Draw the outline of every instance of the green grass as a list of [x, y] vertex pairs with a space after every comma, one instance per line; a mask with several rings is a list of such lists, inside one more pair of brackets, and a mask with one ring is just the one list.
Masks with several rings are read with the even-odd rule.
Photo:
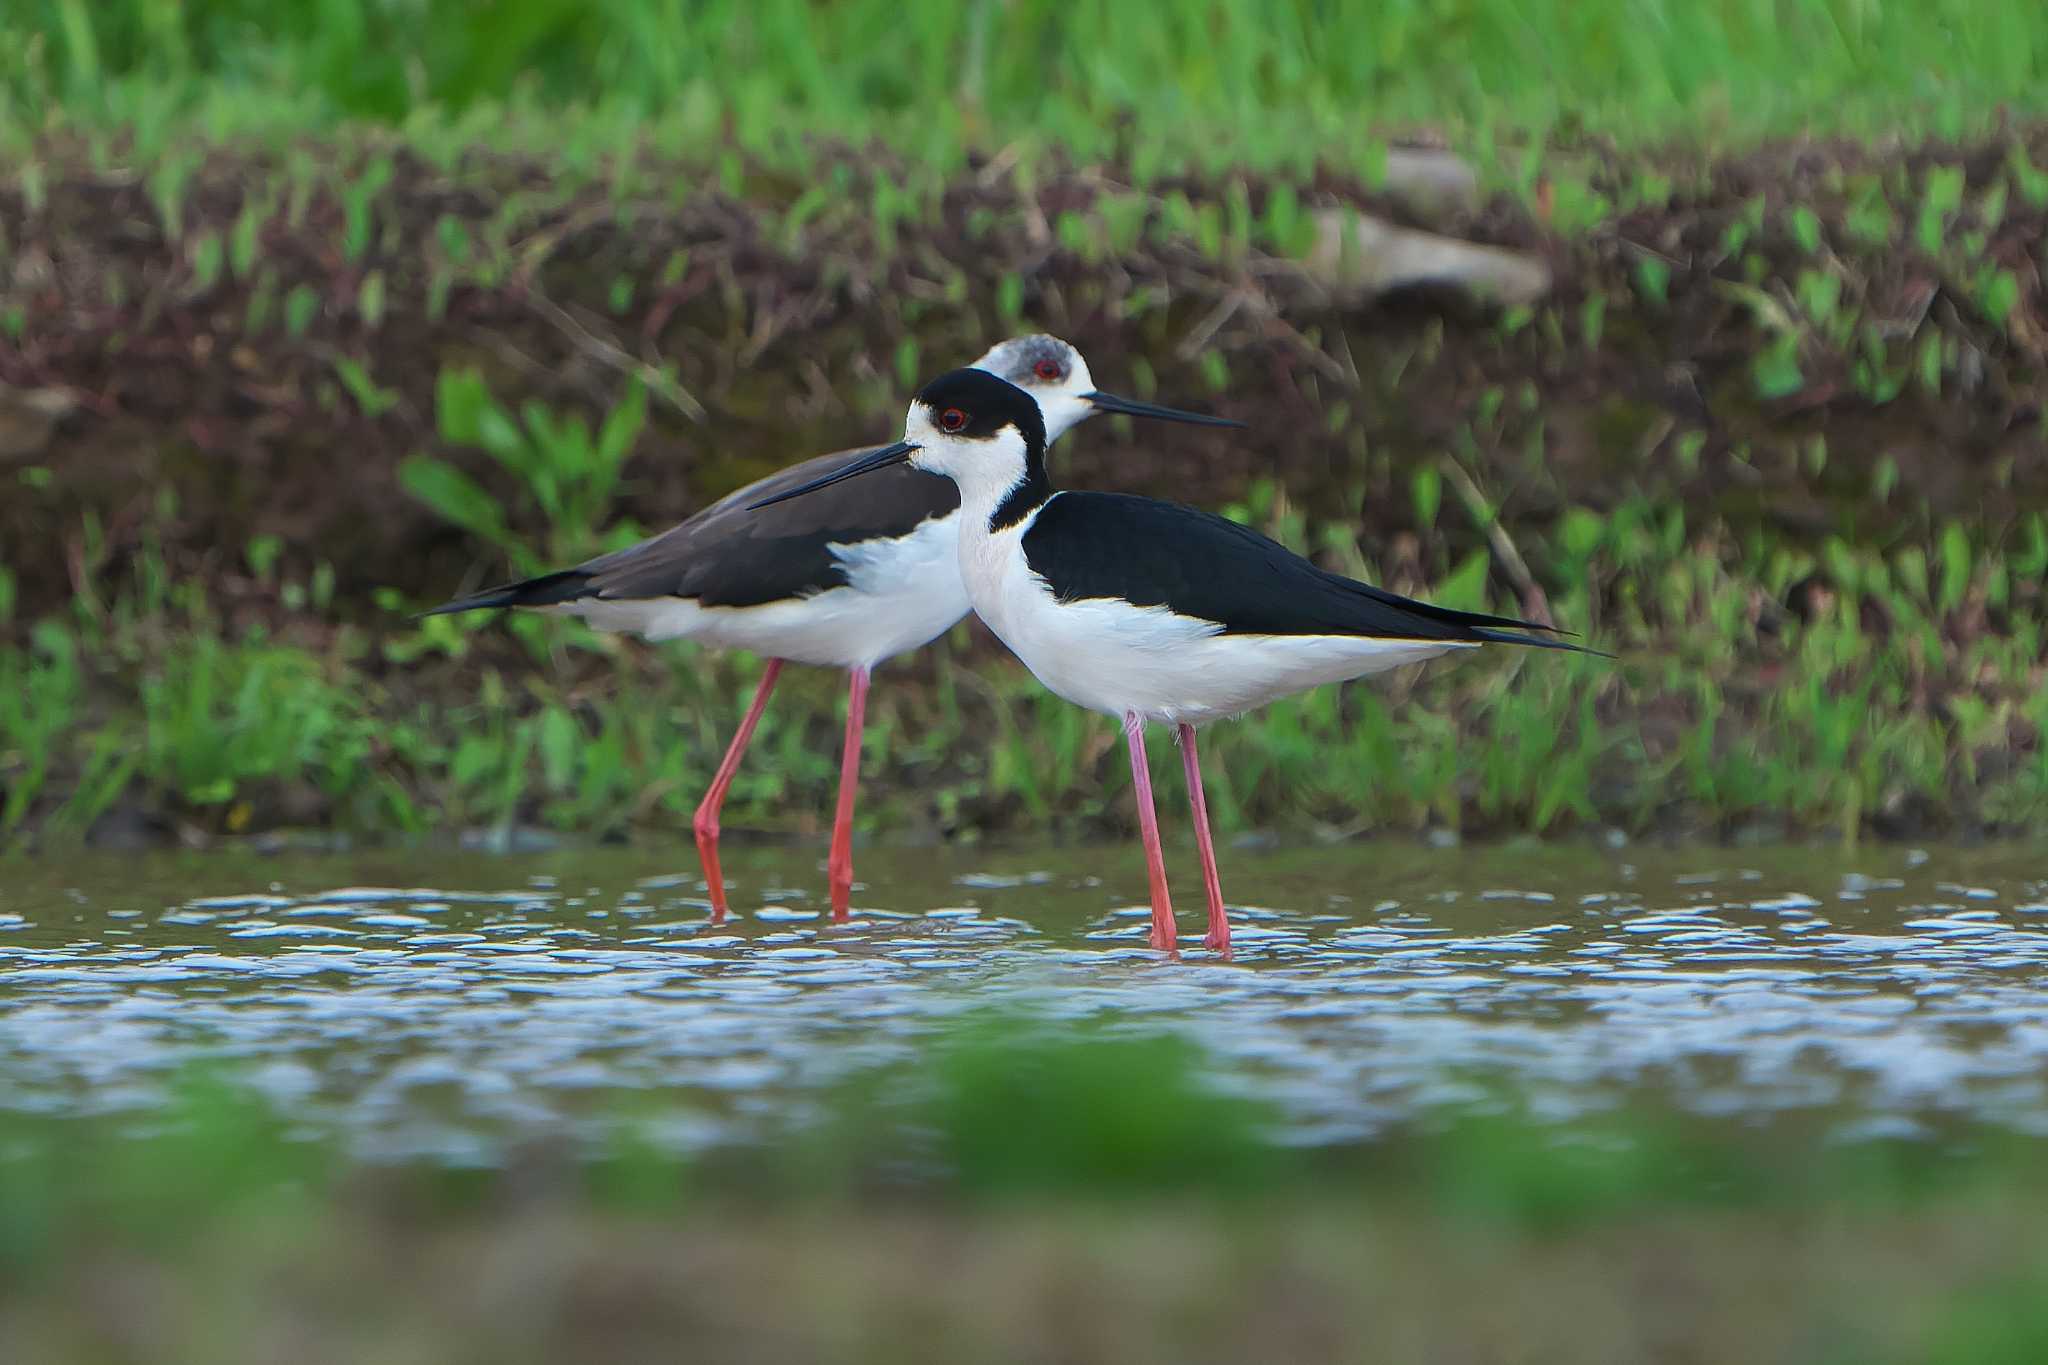
[[[1889, 552], [1828, 540], [1816, 556], [1760, 540], [1726, 555], [1701, 555], [1679, 509], [1630, 500], [1608, 511], [1568, 510], [1553, 541], [1522, 547], [1550, 584], [1557, 619], [1581, 624], [1617, 661], [1530, 652], [1441, 665], [1382, 685], [1319, 689], [1208, 730], [1203, 745], [1216, 826], [1387, 833], [1435, 828], [1548, 832], [1615, 826], [1632, 832], [1731, 831], [1757, 821], [1854, 838], [1908, 815], [1909, 827], [2030, 826], [2048, 817], [2048, 754], [2032, 741], [2048, 723], [2037, 681], [2044, 641], [2014, 592], [2037, 575], [2048, 534], [2036, 513], [2014, 546], [1980, 546], [1960, 523], [1941, 530], [1935, 564], [1912, 542]], [[110, 607], [42, 622], [23, 645], [0, 645], [0, 833], [65, 843], [124, 798], [214, 835], [318, 823], [364, 833], [419, 833], [537, 824], [569, 832], [681, 831], [749, 689], [756, 661], [683, 647], [645, 647], [546, 618], [476, 616], [405, 622], [395, 594], [384, 627], [322, 630], [319, 644], [228, 625], [193, 587], [162, 590], [163, 570], [146, 559]], [[867, 741], [863, 826], [878, 833], [936, 824], [964, 838], [1003, 828], [1075, 835], [1127, 826], [1128, 782], [1113, 724], [1047, 694], [1013, 664], [991, 661], [956, 640], [935, 645], [911, 683], [878, 689]], [[838, 675], [800, 669], [778, 697], [732, 792], [728, 827], [814, 828], [836, 778]], [[1482, 551], [1421, 590], [1450, 605], [1499, 610]], [[1756, 602], [1785, 602], [1816, 569], [1827, 572], [1832, 597], [1806, 622], [1789, 613], [1760, 628]], [[1235, 513], [1304, 549], [1302, 525], [1265, 488]], [[318, 582], [276, 585], [280, 598], [324, 610]], [[1156, 763], [1162, 801], [1179, 799], [1178, 765]], [[1997, 632], [1971, 624], [1987, 610], [2013, 615]]]
[[1450, 128], [1463, 142], [1584, 130], [1636, 140], [1679, 134], [1720, 140], [1805, 129], [1867, 133], [1911, 122], [1956, 135], [2002, 106], [2040, 108], [2048, 81], [2048, 21], [2036, 8], [1944, 0], [1915, 5], [1844, 0], [1602, 0], [1392, 0], [1365, 6], [1297, 0], [1218, 0], [1165, 8], [1052, 0], [815, 3], [811, 0], [494, 0], [345, 0], [285, 9], [249, 0], [30, 0], [11, 11], [0, 89], [16, 124], [117, 127], [153, 141], [187, 125], [269, 138], [349, 119], [398, 126], [414, 137], [458, 136], [623, 148], [641, 140], [676, 147], [723, 144], [725, 131], [754, 154], [796, 156], [805, 136], [883, 140], [943, 169], [971, 150], [1059, 148], [1088, 159], [1126, 147], [1142, 179], [1189, 164], [1303, 168], [1317, 157], [1346, 168], [1374, 165], [1387, 131], [1419, 126]]
[[2041, 1312], [2039, 1141], [1973, 1133], [1927, 1143], [1825, 1143], [1809, 1132], [1719, 1126], [1646, 1108], [1560, 1125], [1519, 1117], [1509, 1095], [1355, 1145], [1308, 1152], [1272, 1145], [1261, 1105], [1217, 1090], [1212, 1061], [1188, 1046], [1106, 1027], [986, 1015], [969, 1019], [908, 1062], [852, 1080], [813, 1120], [757, 1147], [681, 1158], [655, 1148], [623, 1114], [610, 1150], [587, 1155], [541, 1146], [492, 1171], [362, 1166], [213, 1071], [185, 1076], [159, 1113], [75, 1119], [0, 1116], [0, 1347], [11, 1360], [254, 1361], [280, 1339], [321, 1360], [542, 1360], [601, 1350], [606, 1359], [796, 1356], [1226, 1360], [1295, 1343], [1322, 1356], [1404, 1342], [1404, 1357], [1533, 1361], [1638, 1360], [1678, 1350], [1698, 1359], [1911, 1361], [1963, 1365], [2032, 1361], [2048, 1344]]
[[580, 414], [559, 415], [535, 399], [522, 404], [518, 420], [495, 399], [479, 372], [443, 371], [436, 389], [437, 428], [442, 439], [454, 445], [481, 448], [514, 477], [515, 486], [531, 503], [519, 510], [550, 528], [547, 543], [537, 546], [511, 532], [500, 503], [450, 462], [424, 454], [410, 456], [398, 473], [408, 493], [506, 556], [517, 577], [534, 576], [631, 543], [638, 535], [630, 522], [598, 530], [610, 516], [622, 467], [646, 423], [646, 390], [636, 385], [608, 415], [595, 435]]

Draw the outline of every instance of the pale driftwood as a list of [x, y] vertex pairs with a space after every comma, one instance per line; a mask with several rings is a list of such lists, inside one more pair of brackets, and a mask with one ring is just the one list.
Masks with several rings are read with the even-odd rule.
[[24, 458], [39, 455], [49, 444], [57, 423], [79, 407], [76, 398], [65, 390], [53, 388], [18, 389], [0, 383], [0, 458]]
[[1476, 244], [1422, 230], [1402, 227], [1348, 208], [1315, 212], [1316, 240], [1300, 269], [1313, 283], [1336, 294], [1369, 298], [1400, 288], [1428, 285], [1453, 287], [1502, 306], [1530, 305], [1546, 296], [1552, 285], [1552, 270], [1541, 257], [1512, 249]]
[[1469, 164], [1450, 152], [1430, 149], [1395, 148], [1388, 150], [1382, 189], [1412, 213], [1429, 223], [1439, 223], [1452, 217], [1473, 212], [1480, 206], [1481, 196], [1478, 176]]

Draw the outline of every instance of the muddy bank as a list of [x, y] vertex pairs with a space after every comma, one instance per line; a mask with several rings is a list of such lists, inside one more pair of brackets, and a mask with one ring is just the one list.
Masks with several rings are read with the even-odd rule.
[[[963, 360], [1023, 324], [1068, 335], [1106, 380], [1216, 407], [1251, 424], [1242, 438], [1183, 431], [1138, 445], [1098, 430], [1067, 455], [1067, 478], [1223, 504], [1270, 477], [1319, 520], [1354, 525], [1374, 559], [1417, 531], [1412, 472], [1451, 451], [1500, 510], [1510, 537], [1539, 539], [1563, 508], [1640, 497], [1682, 503], [1695, 522], [1813, 542], [1831, 534], [1880, 544], [1959, 518], [1994, 540], [2048, 489], [2043, 440], [2042, 193], [2016, 166], [2048, 164], [2048, 135], [2040, 126], [1960, 149], [1792, 146], [1674, 172], [1588, 154], [1581, 193], [1642, 201], [1584, 232], [1560, 233], [1505, 198], [1453, 215], [1446, 232], [1533, 251], [1555, 271], [1551, 301], [1505, 320], [1442, 293], [1361, 302], [1308, 283], [1259, 236], [1276, 184], [1168, 183], [1133, 201], [1110, 168], [1041, 175], [1031, 187], [991, 166], [894, 218], [867, 211], [875, 165], [848, 156], [821, 173], [856, 210], [822, 214], [785, 178], [757, 173], [739, 198], [712, 188], [634, 197], [551, 178], [548, 167], [476, 158], [445, 171], [408, 156], [353, 153], [316, 171], [216, 150], [172, 193], [138, 173], [90, 171], [51, 147], [34, 186], [0, 189], [1, 279], [0, 452], [15, 490], [0, 504], [0, 531], [18, 587], [17, 623], [50, 611], [154, 537], [178, 577], [228, 577], [253, 536], [282, 537], [286, 574], [331, 565], [338, 613], [363, 617], [379, 585], [424, 601], [499, 565], [399, 488], [397, 464], [413, 450], [439, 450], [502, 496], [515, 529], [540, 535], [519, 489], [477, 451], [442, 447], [434, 427], [434, 378], [447, 366], [480, 366], [500, 395], [602, 414], [632, 374], [665, 371], [618, 510], [648, 527], [668, 522], [790, 458], [888, 432], [910, 376]], [[1174, 232], [1177, 196], [1197, 209], [1241, 202], [1253, 226], [1244, 249]], [[1403, 209], [1353, 183], [1304, 187], [1300, 203]], [[1480, 543], [1469, 518], [1443, 518], [1449, 549]]]

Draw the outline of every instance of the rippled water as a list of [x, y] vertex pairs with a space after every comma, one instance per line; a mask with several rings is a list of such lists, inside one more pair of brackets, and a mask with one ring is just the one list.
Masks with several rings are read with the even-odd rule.
[[418, 853], [319, 858], [221, 856], [18, 863], [0, 870], [0, 1106], [49, 1111], [146, 1110], [178, 1068], [197, 1058], [232, 1058], [288, 1108], [373, 1154], [487, 1162], [521, 1136], [601, 1133], [622, 1092], [656, 1090], [677, 1146], [747, 1136], [848, 1071], [901, 1057], [948, 1016], [995, 1002], [1067, 1017], [1114, 1014], [1194, 1035], [1216, 1055], [1229, 1081], [1278, 1099], [1301, 1141], [1347, 1138], [1466, 1092], [1474, 1072], [1514, 1075], [1543, 1113], [1566, 1115], [1649, 1089], [1705, 1113], [1827, 1110], [1846, 1132], [1905, 1132], [1947, 1114], [2048, 1131], [2048, 856], [2015, 850], [1940, 853], [1488, 851], [1354, 847], [1224, 856], [1225, 891], [1256, 906], [1236, 913], [1236, 960], [1220, 962], [1199, 948], [1199, 885], [1177, 852], [1185, 957], [1168, 963], [1147, 950], [1142, 868], [1129, 851], [865, 853], [854, 925], [835, 929], [815, 900], [824, 878], [805, 856], [760, 849], [728, 854], [739, 917], [713, 929], [690, 853], [636, 851], [517, 857]]

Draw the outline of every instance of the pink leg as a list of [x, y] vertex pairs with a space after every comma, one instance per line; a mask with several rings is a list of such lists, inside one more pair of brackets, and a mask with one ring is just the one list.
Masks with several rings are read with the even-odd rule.
[[1132, 769], [1135, 797], [1146, 855], [1152, 906], [1151, 946], [1156, 950], [1175, 952], [1177, 931], [1170, 900], [1143, 737], [1143, 720], [1136, 713], [1125, 713], [1124, 724]]
[[772, 658], [767, 661], [754, 698], [739, 727], [710, 786], [695, 813], [693, 828], [713, 907], [712, 924], [722, 923], [727, 913], [727, 904], [718, 853], [719, 815], [728, 789], [778, 678], [784, 661]]
[[1207, 813], [1194, 727], [1183, 722], [1178, 730], [1190, 800], [1204, 876], [1208, 908], [1208, 931], [1204, 941], [1206, 946], [1227, 955], [1229, 951], [1229, 924], [1222, 896]]
[[845, 923], [849, 916], [850, 890], [853, 878], [850, 846], [851, 826], [859, 773], [864, 724], [864, 713], [870, 675], [867, 667], [852, 669], [837, 808], [828, 865], [828, 878], [834, 923]]

